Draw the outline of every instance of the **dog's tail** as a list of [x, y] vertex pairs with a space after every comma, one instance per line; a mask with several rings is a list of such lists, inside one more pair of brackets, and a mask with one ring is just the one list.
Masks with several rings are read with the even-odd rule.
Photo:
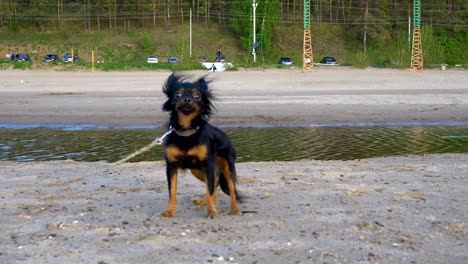
[[[229, 196], [230, 196], [230, 192], [227, 181], [223, 173], [222, 172], [219, 178], [219, 184], [223, 192]], [[239, 193], [239, 192], [235, 187], [236, 200], [240, 203], [242, 203], [245, 197]], [[235, 170], [232, 177], [234, 182], [236, 182], [235, 179]]]

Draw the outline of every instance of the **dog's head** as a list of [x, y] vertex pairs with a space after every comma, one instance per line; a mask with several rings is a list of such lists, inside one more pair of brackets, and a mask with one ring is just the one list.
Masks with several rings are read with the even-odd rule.
[[[213, 96], [208, 86], [209, 81], [202, 77], [195, 81], [189, 81], [188, 78], [177, 73], [173, 73], [169, 77], [164, 85], [163, 90], [167, 97], [167, 101], [163, 105], [162, 109], [167, 112], [171, 112], [171, 116], [176, 118], [179, 125], [186, 128], [190, 128], [190, 125], [186, 123], [188, 122], [192, 123], [192, 121], [198, 118], [209, 119], [214, 109], [212, 102]], [[180, 124], [182, 119], [184, 124]]]

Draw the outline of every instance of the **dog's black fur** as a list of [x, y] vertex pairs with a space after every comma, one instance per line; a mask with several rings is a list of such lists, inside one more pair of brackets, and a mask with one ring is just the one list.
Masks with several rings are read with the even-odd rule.
[[209, 82], [203, 76], [195, 81], [190, 81], [182, 75], [174, 73], [169, 76], [162, 90], [167, 95], [167, 100], [163, 105], [162, 109], [170, 113], [169, 127], [173, 130], [167, 137], [164, 147], [164, 152], [166, 164], [166, 170], [169, 192], [169, 204], [166, 210], [160, 214], [165, 217], [171, 217], [175, 216], [177, 184], [177, 170], [182, 169], [189, 169], [195, 177], [206, 183], [206, 197], [193, 202], [199, 205], [207, 205], [208, 216], [212, 218], [216, 216], [216, 190], [219, 185], [223, 192], [231, 196], [231, 214], [240, 214], [237, 203], [241, 198], [236, 189], [236, 183], [237, 179], [235, 167], [235, 150], [230, 139], [224, 132], [208, 123], [209, 119], [213, 112], [214, 108], [212, 101], [214, 97], [208, 86]]

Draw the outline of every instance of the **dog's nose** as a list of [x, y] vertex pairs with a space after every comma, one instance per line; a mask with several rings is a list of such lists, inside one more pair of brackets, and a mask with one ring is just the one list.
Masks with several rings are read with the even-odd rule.
[[184, 97], [184, 102], [187, 103], [192, 103], [193, 99], [192, 101], [192, 98], [187, 96], [188, 97]]

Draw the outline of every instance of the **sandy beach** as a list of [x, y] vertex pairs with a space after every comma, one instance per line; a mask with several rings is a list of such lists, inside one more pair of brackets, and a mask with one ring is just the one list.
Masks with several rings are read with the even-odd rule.
[[[248, 197], [240, 206], [242, 216], [229, 216], [229, 198], [223, 194], [218, 195], [218, 218], [207, 219], [205, 210], [192, 204], [192, 200], [203, 196], [205, 187], [191, 175], [182, 172], [179, 179], [177, 215], [173, 218], [160, 218], [158, 214], [166, 208], [168, 198], [164, 162], [127, 163], [120, 165], [102, 162], [53, 161], [45, 162], [24, 162], [0, 161], [0, 263], [323, 263], [468, 263], [468, 193], [467, 188], [468, 154], [440, 154], [436, 155], [404, 156], [345, 161], [250, 162], [237, 164], [240, 191]], [[209, 73], [219, 110], [212, 120], [213, 124], [227, 126], [273, 125], [358, 124], [468, 123], [468, 72], [461, 70], [429, 70], [419, 73], [404, 70], [370, 69], [318, 68], [312, 73], [301, 73], [298, 69]], [[170, 72], [74, 72], [0, 71], [0, 125], [42, 124], [46, 125], [95, 124], [113, 127], [138, 126], [161, 126], [167, 121], [167, 114], [161, 111], [162, 97], [161, 87]], [[197, 77], [207, 72], [193, 72]]]
[[[406, 70], [335, 68], [317, 68], [315, 72], [302, 73], [299, 69], [289, 70], [272, 69], [263, 71], [218, 72], [207, 74], [213, 80], [212, 88], [218, 99], [216, 104], [218, 111], [211, 121], [218, 125], [233, 125], [270, 124], [279, 125], [298, 124], [375, 122], [468, 121], [468, 72], [463, 70], [452, 70], [448, 71], [430, 70], [419, 73]], [[52, 72], [30, 71], [0, 71], [2, 83], [0, 91], [0, 123], [29, 124], [33, 123], [46, 124], [96, 124], [114, 126], [146, 125], [151, 126], [162, 125], [167, 119], [167, 113], [161, 112], [161, 106], [164, 99], [161, 89], [170, 72]], [[208, 73], [202, 71], [190, 73], [197, 77]]]

